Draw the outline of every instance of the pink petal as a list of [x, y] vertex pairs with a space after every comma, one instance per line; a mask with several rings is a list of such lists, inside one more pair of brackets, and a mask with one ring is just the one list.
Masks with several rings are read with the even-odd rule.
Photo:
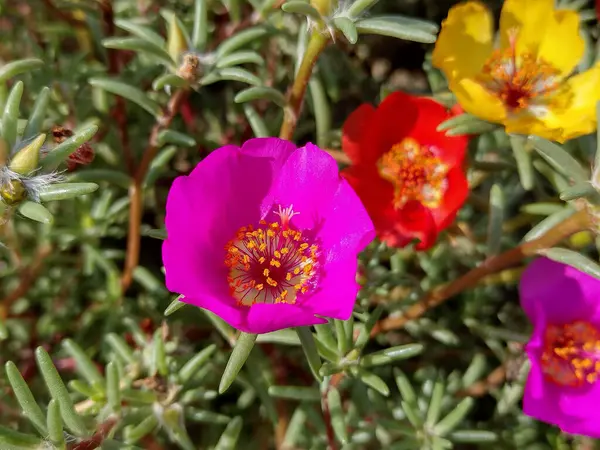
[[267, 333], [286, 328], [304, 326], [308, 326], [325, 323], [328, 321], [314, 316], [314, 314], [294, 304], [279, 303], [277, 304], [256, 304], [249, 308], [249, 312], [247, 318], [247, 323], [239, 329], [248, 333]]

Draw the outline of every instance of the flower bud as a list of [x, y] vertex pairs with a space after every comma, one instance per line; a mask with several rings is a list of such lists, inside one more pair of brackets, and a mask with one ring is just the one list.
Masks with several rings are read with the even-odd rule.
[[10, 160], [9, 169], [21, 175], [27, 175], [38, 168], [40, 150], [46, 138], [46, 134], [41, 134], [29, 144], [17, 152], [15, 156]]
[[8, 205], [14, 205], [19, 203], [24, 200], [27, 196], [27, 192], [25, 187], [20, 180], [13, 179], [4, 184], [0, 186], [0, 198]]
[[180, 27], [175, 15], [171, 14], [168, 20], [167, 41], [167, 50], [173, 61], [178, 62], [180, 61], [180, 58], [183, 52], [187, 51], [187, 42], [185, 36]]
[[339, 0], [311, 0], [310, 3], [315, 9], [317, 9], [322, 16], [329, 16], [336, 8]]
[[0, 138], [0, 167], [5, 166], [8, 159], [9, 151], [8, 152], [8, 147], [6, 143], [3, 139]]

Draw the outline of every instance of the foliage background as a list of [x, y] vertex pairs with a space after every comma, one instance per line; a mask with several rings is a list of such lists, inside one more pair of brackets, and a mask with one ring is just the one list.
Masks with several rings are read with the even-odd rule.
[[[546, 157], [493, 126], [470, 119], [453, 127], [475, 134], [469, 151], [469, 178], [473, 191], [457, 220], [432, 251], [394, 250], [374, 242], [361, 257], [362, 288], [353, 321], [316, 327], [316, 344], [323, 361], [323, 382], [315, 381], [294, 330], [263, 335], [230, 390], [220, 395], [216, 391], [237, 333], [217, 318], [189, 305], [178, 311], [164, 285], [160, 251], [166, 193], [175, 176], [186, 173], [211, 150], [228, 143], [240, 143], [256, 134], [277, 135], [283, 116], [284, 95], [293, 78], [299, 40], [307, 17], [282, 11], [278, 1], [39, 0], [32, 2], [5, 0], [0, 5], [0, 58], [4, 65], [26, 58], [44, 61], [21, 73], [0, 79], [0, 103], [6, 104], [8, 91], [21, 79], [26, 87], [20, 105], [20, 126], [25, 124], [43, 87], [50, 89], [43, 131], [57, 125], [78, 131], [95, 124], [100, 128], [91, 142], [96, 154], [94, 162], [67, 174], [70, 180], [98, 183], [95, 193], [46, 205], [55, 220], [42, 224], [4, 209], [0, 251], [0, 360], [8, 365], [0, 380], [0, 449], [32, 448], [261, 449], [380, 449], [595, 449], [593, 441], [560, 434], [557, 430], [523, 416], [519, 408], [526, 368], [522, 351], [529, 327], [518, 305], [516, 284], [528, 257], [538, 248], [551, 247], [585, 226], [558, 230], [552, 227], [580, 213], [582, 198], [560, 199], [558, 194], [579, 180], [557, 162], [561, 149], [547, 146]], [[349, 113], [362, 102], [377, 103], [385, 93], [400, 89], [452, 102], [443, 79], [428, 63], [431, 44], [412, 41], [423, 24], [402, 22], [403, 39], [362, 33], [354, 46], [340, 34], [318, 60], [294, 138], [298, 144], [313, 140], [345, 163], [339, 148], [339, 129]], [[269, 33], [242, 40], [236, 52], [248, 52], [232, 76], [205, 67], [201, 84], [183, 94], [176, 88], [156, 87], [166, 80], [165, 54], [181, 58], [181, 32], [198, 26], [195, 10], [201, 4], [207, 10], [205, 54], [253, 27], [267, 25]], [[389, 1], [374, 2], [366, 17], [395, 14], [441, 23], [451, 3], [433, 0]], [[595, 62], [597, 27], [592, 4], [577, 0], [563, 6], [580, 9], [588, 47], [583, 65]], [[585, 136], [564, 145], [588, 178], [597, 143], [596, 136]], [[562, 242], [563, 247], [597, 258], [597, 242], [592, 232], [582, 231]], [[132, 40], [133, 23], [168, 39], [149, 47]], [[488, 257], [493, 263], [472, 281], [443, 285], [478, 267]], [[236, 97], [250, 82], [276, 90], [255, 93], [243, 101]], [[132, 256], [130, 222], [140, 232], [139, 263]], [[401, 311], [418, 312], [411, 321], [400, 318]], [[106, 79], [127, 84], [125, 92]], [[502, 2], [489, 4], [497, 14]], [[436, 308], [426, 302], [437, 296]], [[545, 233], [550, 240], [534, 241]]]

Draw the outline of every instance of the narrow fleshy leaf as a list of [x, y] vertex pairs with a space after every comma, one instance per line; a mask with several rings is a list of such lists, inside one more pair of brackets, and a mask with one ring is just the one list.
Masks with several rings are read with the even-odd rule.
[[45, 445], [44, 441], [40, 438], [27, 434], [22, 433], [0, 425], [0, 448], [3, 450], [34, 450], [43, 449]]
[[78, 436], [87, 436], [89, 433], [80, 415], [75, 410], [73, 402], [66, 387], [61, 378], [49, 355], [42, 347], [38, 347], [35, 352], [36, 359], [42, 376], [46, 384], [50, 395], [59, 403], [62, 418], [66, 427], [74, 434]]
[[546, 233], [547, 231], [563, 221], [567, 218], [574, 214], [576, 210], [570, 207], [564, 207], [566, 208], [561, 208], [557, 211], [552, 213], [546, 218], [533, 227], [523, 238], [523, 242], [527, 242], [536, 239]]
[[152, 84], [152, 88], [156, 91], [162, 90], [167, 86], [175, 87], [178, 88], [187, 86], [188, 82], [182, 78], [174, 74], [165, 74], [160, 76], [154, 80]]
[[588, 172], [583, 168], [579, 162], [560, 146], [549, 141], [532, 135], [529, 139], [536, 151], [551, 165], [558, 171], [577, 182], [582, 182], [588, 180], [589, 176]]
[[262, 26], [257, 26], [238, 32], [220, 44], [216, 51], [217, 60], [228, 54], [229, 54], [249, 43], [252, 43], [263, 37], [264, 37], [270, 33], [268, 29]]
[[131, 183], [131, 179], [127, 174], [115, 170], [103, 169], [87, 169], [89, 170], [79, 171], [71, 174], [66, 178], [70, 181], [80, 181], [100, 183], [101, 182], [109, 183], [127, 189]]
[[47, 420], [48, 436], [53, 445], [58, 449], [65, 448], [65, 444], [63, 428], [63, 422], [60, 410], [60, 406], [57, 400], [51, 399], [48, 405], [47, 414]]
[[42, 202], [62, 200], [69, 199], [94, 192], [98, 189], [98, 185], [94, 183], [57, 183], [45, 187], [41, 189], [39, 195]]
[[322, 379], [319, 373], [321, 365], [321, 360], [319, 356], [314, 338], [312, 333], [308, 327], [298, 327], [296, 330], [302, 346], [303, 350], [312, 373], [315, 378], [319, 381]]
[[[168, 169], [168, 165], [177, 152], [178, 148], [174, 145], [170, 145], [163, 148], [153, 160], [144, 181], [144, 186], [153, 186], [162, 173]], [[170, 139], [174, 140], [178, 139], [187, 141], [182, 133], [177, 133], [176, 135], [170, 134], [166, 135], [166, 139]], [[165, 139], [164, 135], [162, 139]]]
[[354, 0], [350, 6], [347, 11], [348, 17], [358, 18], [363, 12], [367, 11], [375, 5], [379, 0]]
[[410, 404], [416, 404], [417, 400], [417, 396], [407, 376], [399, 369], [395, 368], [394, 371], [394, 375], [397, 387], [404, 401]]
[[270, 87], [260, 86], [253, 87], [240, 91], [234, 98], [234, 103], [243, 103], [256, 100], [269, 100], [283, 108], [285, 106], [286, 102], [285, 96], [279, 91]]
[[254, 346], [257, 336], [256, 334], [252, 334], [241, 332], [237, 339], [230, 356], [220, 382], [218, 390], [220, 394], [224, 393], [230, 386], [245, 363], [251, 352]]
[[121, 410], [121, 397], [120, 378], [118, 368], [116, 364], [112, 361], [107, 364], [106, 369], [106, 392], [107, 402], [113, 413], [119, 414]]
[[43, 437], [48, 434], [46, 423], [46, 419], [41, 409], [35, 399], [30, 389], [15, 364], [11, 360], [5, 364], [5, 370], [10, 384], [24, 415], [34, 426]]
[[550, 259], [573, 267], [595, 278], [600, 279], [600, 265], [596, 262], [578, 252], [564, 248], [555, 247], [550, 249], [540, 250], [538, 253], [549, 258]]
[[29, 59], [24, 59], [13, 61], [3, 65], [0, 69], [0, 84], [20, 74], [34, 70], [40, 69], [44, 66], [44, 62], [42, 60], [35, 58], [31, 58]]
[[278, 398], [282, 398], [303, 401], [321, 401], [321, 395], [318, 389], [310, 387], [298, 386], [270, 386], [268, 391], [271, 396]]
[[416, 344], [408, 344], [389, 348], [366, 355], [361, 358], [361, 366], [368, 367], [389, 364], [396, 361], [410, 358], [422, 353], [424, 349], [424, 345], [415, 343]]
[[17, 126], [19, 115], [19, 111], [20, 103], [23, 92], [24, 86], [22, 81], [18, 81], [12, 88], [7, 98], [4, 108], [1, 125], [2, 135], [3, 140], [5, 141], [9, 149], [12, 149], [15, 144], [17, 136]]
[[432, 44], [436, 41], [436, 27], [431, 23], [401, 16], [377, 16], [358, 20], [354, 23], [359, 34], [374, 34], [387, 36], [416, 42]]
[[478, 352], [473, 358], [469, 366], [462, 376], [462, 387], [468, 387], [480, 379], [484, 374], [487, 368], [487, 364], [486, 357], [482, 354]]
[[232, 53], [224, 56], [217, 60], [216, 67], [220, 69], [244, 64], [252, 64], [263, 65], [264, 61], [263, 57], [258, 53], [254, 51], [244, 50], [246, 51], [241, 51]]
[[272, 332], [259, 334], [257, 338], [257, 343], [271, 343], [292, 346], [301, 346], [300, 340], [297, 334], [294, 330], [290, 329], [283, 329]]
[[158, 328], [154, 333], [153, 338], [152, 350], [151, 371], [150, 369], [151, 375], [156, 375], [157, 373], [163, 377], [167, 376], [168, 370], [166, 356], [166, 352], [164, 340], [162, 336], [162, 329]]
[[164, 38], [150, 28], [129, 20], [121, 19], [115, 19], [115, 25], [120, 28], [127, 31], [136, 36], [147, 41], [160, 48], [164, 48], [165, 44]]
[[180, 309], [187, 304], [183, 302], [182, 303], [181, 299], [184, 295], [179, 295], [179, 296], [175, 298], [165, 310], [164, 313], [165, 316], [168, 316], [172, 314]]
[[148, 97], [148, 95], [136, 87], [114, 79], [102, 78], [92, 78], [88, 80], [91, 85], [102, 89], [113, 94], [120, 96], [136, 104], [155, 117], [159, 117], [161, 112], [160, 105]]
[[589, 181], [584, 181], [576, 184], [560, 192], [560, 199], [564, 201], [570, 201], [575, 200], [580, 198], [584, 198], [593, 202], [591, 203], [598, 204], [600, 201], [600, 195], [592, 185]]
[[511, 145], [517, 166], [520, 181], [522, 186], [526, 191], [530, 191], [534, 185], [534, 174], [531, 155], [527, 147], [527, 140], [524, 136], [514, 135], [510, 137]]
[[206, 45], [208, 35], [207, 12], [207, 0], [194, 0], [194, 17], [192, 35], [192, 47], [197, 51], [203, 51]]
[[70, 356], [75, 360], [77, 370], [91, 385], [104, 386], [104, 379], [95, 364], [80, 346], [71, 339], [65, 339], [62, 344], [63, 347]]
[[498, 435], [492, 431], [482, 430], [459, 430], [451, 432], [447, 437], [452, 441], [456, 443], [487, 443], [494, 442], [498, 441]]
[[50, 90], [48, 87], [44, 87], [39, 93], [32, 108], [32, 111], [25, 128], [23, 132], [23, 139], [26, 140], [38, 135], [39, 135], [42, 128], [43, 122], [46, 117], [46, 112], [50, 96]]
[[112, 348], [116, 355], [118, 355], [125, 363], [130, 364], [135, 363], [135, 359], [134, 354], [132, 350], [126, 343], [122, 338], [114, 333], [109, 333], [106, 337], [106, 341], [108, 345]]
[[490, 190], [490, 205], [488, 226], [487, 233], [488, 233], [486, 251], [488, 257], [496, 254], [500, 251], [503, 234], [503, 229], [505, 205], [505, 200], [503, 191], [501, 186], [495, 183]]
[[306, 16], [315, 21], [323, 20], [318, 10], [308, 3], [298, 0], [290, 0], [286, 2], [281, 6], [282, 10], [288, 13], [299, 14]]
[[40, 162], [41, 167], [48, 169], [54, 169], [62, 162], [78, 149], [82, 145], [91, 139], [98, 130], [98, 125], [90, 125], [64, 141], [55, 147], [42, 158]]
[[333, 19], [334, 26], [343, 34], [350, 44], [355, 44], [358, 40], [358, 32], [356, 27], [353, 21], [345, 17], [337, 17]]
[[351, 345], [351, 337], [348, 336], [344, 327], [344, 322], [340, 320], [334, 319], [334, 324], [336, 333], [338, 349], [341, 354], [344, 355], [350, 351]]
[[166, 240], [167, 238], [167, 234], [166, 229], [153, 229], [145, 232], [143, 235], [154, 238], [162, 240]]
[[234, 417], [231, 421], [227, 426], [216, 445], [214, 450], [234, 450], [237, 448], [237, 444], [240, 433], [242, 429], [243, 422], [241, 417]]
[[26, 200], [19, 204], [18, 209], [19, 213], [25, 217], [30, 219], [41, 223], [50, 224], [53, 222], [54, 218], [50, 211], [42, 205], [38, 203]]
[[382, 304], [380, 304], [370, 313], [367, 322], [365, 322], [364, 327], [361, 331], [357, 339], [355, 344], [356, 348], [362, 348], [368, 343], [370, 336], [371, 331], [379, 319], [384, 309]]
[[153, 413], [139, 422], [138, 425], [126, 427], [124, 430], [124, 440], [126, 444], [134, 444], [147, 435], [153, 432], [155, 428], [159, 425], [158, 420]]
[[246, 116], [251, 127], [255, 137], [269, 137], [269, 132], [267, 127], [262, 118], [251, 105], [247, 103], [243, 105], [244, 112]]
[[199, 81], [203, 85], [209, 85], [221, 81], [238, 81], [257, 86], [263, 84], [259, 77], [244, 69], [237, 67], [230, 67], [228, 68], [220, 69], [205, 76]]
[[443, 378], [438, 378], [434, 384], [432, 393], [430, 399], [429, 406], [427, 410], [425, 421], [425, 425], [429, 428], [434, 426], [437, 422], [440, 416], [441, 412], [442, 402], [444, 398], [445, 388], [445, 384]]
[[228, 424], [231, 420], [231, 417], [211, 411], [207, 410], [200, 410], [193, 408], [186, 408], [186, 418], [191, 421], [211, 424], [222, 425]]
[[387, 397], [390, 393], [389, 387], [387, 385], [380, 377], [374, 374], [363, 369], [359, 369], [358, 372], [357, 377], [364, 383], [378, 392], [382, 395]]
[[311, 96], [316, 126], [316, 137], [317, 145], [321, 148], [327, 148], [329, 145], [329, 138], [332, 127], [332, 113], [328, 98], [322, 82], [317, 75], [313, 75], [309, 82], [309, 91]]
[[339, 391], [334, 387], [330, 387], [327, 393], [327, 398], [330, 416], [331, 416], [331, 424], [336, 437], [344, 446], [348, 441], [348, 434], [346, 425]]
[[183, 146], [191, 147], [196, 145], [196, 141], [190, 136], [186, 134], [172, 130], [167, 129], [160, 132], [158, 136], [158, 141], [159, 145], [172, 144], [176, 145]]
[[141, 38], [131, 37], [112, 37], [102, 40], [102, 44], [105, 48], [112, 49], [125, 50], [137, 52], [151, 56], [158, 59], [163, 64], [169, 67], [173, 66], [175, 60], [161, 47], [157, 46], [151, 42]]
[[463, 421], [463, 420], [470, 411], [474, 404], [474, 400], [471, 398], [465, 398], [445, 417], [437, 424], [433, 428], [434, 433], [439, 436], [444, 436], [450, 432]]
[[214, 353], [217, 348], [215, 344], [211, 344], [211, 345], [205, 348], [194, 356], [180, 369], [178, 377], [181, 384], [189, 382], [198, 371], [210, 358]]
[[464, 113], [448, 119], [437, 126], [437, 131], [446, 131], [446, 135], [450, 136], [469, 135], [477, 135], [492, 131], [497, 128], [497, 125], [480, 119], [468, 113]]

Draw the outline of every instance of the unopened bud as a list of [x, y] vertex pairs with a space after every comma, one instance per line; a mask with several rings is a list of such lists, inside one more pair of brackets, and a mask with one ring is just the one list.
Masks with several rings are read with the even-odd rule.
[[17, 204], [26, 199], [27, 195], [26, 188], [20, 180], [13, 179], [4, 184], [0, 188], [0, 196], [4, 202], [8, 205], [13, 205]]
[[336, 8], [339, 0], [311, 0], [310, 3], [315, 9], [317, 9], [322, 16], [329, 16]]
[[189, 82], [195, 82], [199, 77], [201, 73], [201, 65], [199, 56], [193, 53], [188, 53], [184, 55], [182, 63], [178, 69], [177, 74], [180, 77]]
[[171, 14], [168, 20], [167, 41], [167, 50], [172, 59], [176, 62], [180, 60], [181, 54], [186, 51], [188, 47], [187, 42], [185, 36], [180, 27], [175, 15]]
[[8, 147], [8, 146], [4, 140], [0, 138], [0, 167], [1, 167], [5, 166], [8, 159], [9, 152]]
[[46, 138], [46, 134], [41, 134], [29, 144], [17, 152], [15, 156], [12, 158], [8, 167], [14, 172], [23, 175], [27, 175], [38, 168], [40, 154], [40, 150]]

